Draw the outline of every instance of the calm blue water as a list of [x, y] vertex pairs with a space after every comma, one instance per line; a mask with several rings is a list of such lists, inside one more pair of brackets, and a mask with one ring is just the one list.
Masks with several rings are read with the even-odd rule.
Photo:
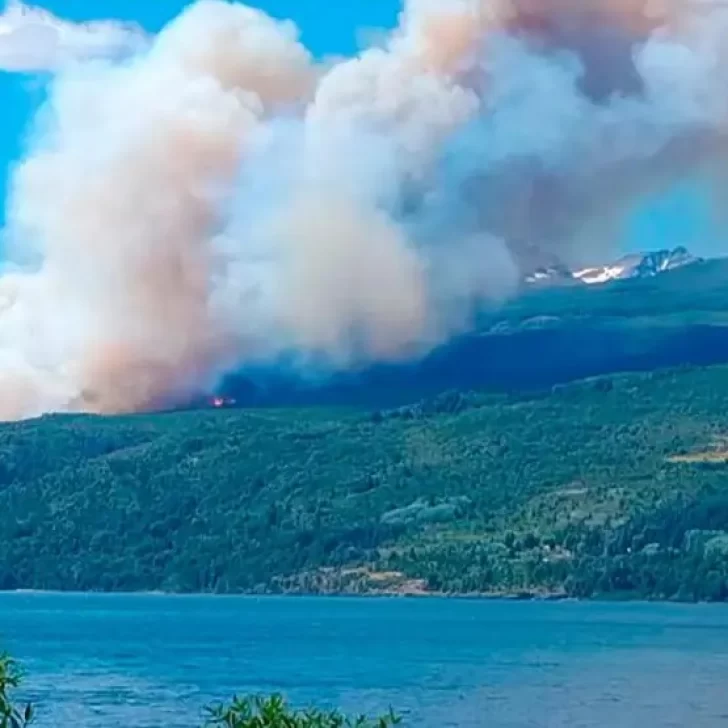
[[662, 728], [698, 728], [728, 726], [728, 608], [716, 606], [562, 603], [515, 603], [452, 600], [271, 598], [0, 594], [0, 643], [23, 661], [31, 674], [25, 695], [40, 704], [39, 728], [193, 728], [200, 724], [200, 706], [240, 691], [283, 691], [296, 703], [340, 706], [352, 710], [381, 711], [392, 705], [407, 714], [406, 724], [422, 728], [465, 727]]

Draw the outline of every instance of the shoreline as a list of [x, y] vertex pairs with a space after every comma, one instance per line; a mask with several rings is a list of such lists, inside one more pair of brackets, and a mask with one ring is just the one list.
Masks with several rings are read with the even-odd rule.
[[525, 603], [623, 604], [701, 606], [709, 605], [728, 606], [727, 602], [691, 601], [682, 601], [667, 599], [652, 599], [641, 597], [619, 597], [609, 596], [586, 598], [579, 598], [561, 594], [488, 593], [476, 594], [451, 594], [430, 592], [424, 593], [372, 592], [365, 593], [337, 592], [300, 593], [292, 592], [267, 592], [263, 593], [247, 592], [224, 593], [208, 592], [168, 592], [159, 590], [145, 591], [100, 591], [46, 590], [26, 589], [4, 590], [0, 589], [0, 596], [112, 597], [209, 598], [267, 599], [388, 600], [440, 600], [496, 602], [512, 603], [516, 602]]

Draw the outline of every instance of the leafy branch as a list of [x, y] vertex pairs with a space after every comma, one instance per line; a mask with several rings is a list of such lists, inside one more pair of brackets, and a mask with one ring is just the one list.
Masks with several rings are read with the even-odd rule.
[[364, 716], [348, 717], [337, 711], [326, 712], [313, 709], [298, 711], [292, 709], [281, 695], [273, 695], [269, 697], [260, 696], [252, 697], [235, 697], [231, 704], [217, 706], [208, 709], [207, 728], [219, 727], [224, 728], [389, 728], [400, 723], [401, 719], [392, 712], [387, 715], [374, 719]]
[[23, 676], [16, 662], [3, 652], [0, 656], [0, 728], [25, 728], [33, 722], [34, 712], [32, 705], [28, 704], [22, 707], [16, 707], [11, 700], [10, 693], [19, 687]]

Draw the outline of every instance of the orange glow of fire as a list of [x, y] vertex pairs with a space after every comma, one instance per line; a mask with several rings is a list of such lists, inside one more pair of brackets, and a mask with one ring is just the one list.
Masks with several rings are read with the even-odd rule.
[[231, 406], [235, 405], [235, 400], [231, 398], [227, 398], [219, 396], [215, 396], [210, 399], [210, 403], [212, 407], [219, 408]]

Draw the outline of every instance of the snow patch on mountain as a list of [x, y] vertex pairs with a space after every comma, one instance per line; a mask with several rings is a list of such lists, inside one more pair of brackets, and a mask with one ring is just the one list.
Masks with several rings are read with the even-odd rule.
[[650, 252], [629, 254], [612, 263], [591, 266], [572, 271], [562, 266], [553, 266], [538, 268], [524, 277], [527, 284], [545, 284], [556, 285], [575, 284], [596, 285], [618, 280], [652, 277], [659, 274], [701, 261], [702, 259], [693, 255], [685, 248], [681, 246], [671, 250], [662, 250]]

